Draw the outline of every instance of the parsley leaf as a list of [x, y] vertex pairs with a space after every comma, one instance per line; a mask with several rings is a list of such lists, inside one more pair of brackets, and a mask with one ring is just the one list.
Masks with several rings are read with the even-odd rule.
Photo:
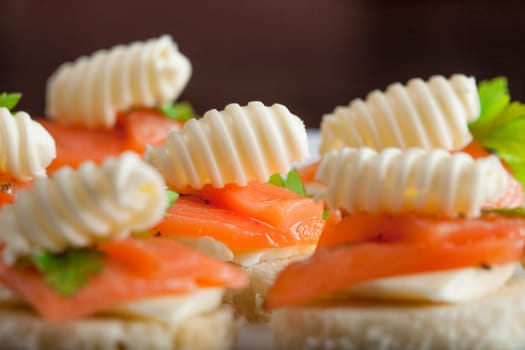
[[168, 201], [167, 208], [166, 206], [166, 211], [164, 214], [165, 218], [166, 217], [170, 216], [170, 214], [167, 210], [173, 207], [174, 203], [179, 197], [180, 196], [177, 192], [167, 189], [166, 192], [167, 197]]
[[305, 191], [304, 186], [300, 177], [296, 169], [292, 168], [287, 175], [285, 183], [285, 188], [286, 188], [303, 196], [305, 196]]
[[104, 262], [102, 253], [93, 249], [82, 248], [84, 249], [71, 249], [59, 254], [44, 253], [34, 258], [32, 262], [43, 277], [45, 282], [57, 291], [67, 296], [73, 295], [80, 289], [87, 284], [89, 276], [100, 274], [104, 267]]
[[285, 187], [285, 181], [280, 173], [276, 173], [272, 175], [271, 175], [268, 182], [273, 185], [281, 187]]
[[285, 188], [306, 197], [304, 186], [298, 172], [295, 168], [292, 168], [285, 177], [279, 174], [273, 174], [270, 178], [268, 183]]
[[478, 87], [478, 94], [480, 99], [481, 109], [480, 117], [475, 121], [469, 124], [469, 128], [475, 139], [481, 143], [484, 147], [495, 152], [502, 159], [513, 169], [514, 175], [525, 188], [525, 147], [523, 147], [523, 139], [522, 135], [525, 135], [525, 104], [514, 102], [510, 103], [510, 96], [508, 92], [506, 79], [502, 78], [497, 78], [492, 80], [481, 82]]
[[137, 232], [132, 232], [131, 235], [132, 237], [142, 239], [148, 239], [153, 237], [153, 235], [151, 232], [147, 231], [135, 231]]
[[166, 194], [168, 199], [168, 204], [167, 208], [169, 208], [173, 207], [174, 203], [179, 197], [180, 196], [179, 193], [176, 192], [171, 190], [166, 190]]
[[22, 96], [21, 93], [7, 93], [5, 92], [0, 94], [0, 107], [4, 107], [8, 109], [8, 110], [12, 110], [17, 104]]
[[481, 118], [494, 118], [510, 103], [510, 97], [506, 78], [502, 77], [498, 77], [488, 81], [482, 81], [478, 86], [478, 94], [480, 99], [481, 113]]
[[483, 213], [493, 213], [501, 215], [512, 216], [525, 217], [525, 208], [521, 207], [517, 207], [515, 208], [503, 208], [489, 209], [483, 210]]
[[180, 121], [186, 121], [193, 118], [198, 118], [198, 117], [193, 108], [191, 104], [187, 102], [178, 102], [180, 103], [175, 103], [171, 105], [164, 105], [159, 107], [160, 111], [170, 119], [174, 119]]
[[479, 118], [473, 122], [469, 124], [469, 128], [476, 139], [484, 137], [488, 132], [490, 134], [492, 124], [497, 122], [498, 117], [508, 105], [510, 101], [510, 95], [508, 91], [507, 82], [505, 78], [500, 77], [487, 81], [483, 81], [478, 84], [478, 93], [481, 109]]

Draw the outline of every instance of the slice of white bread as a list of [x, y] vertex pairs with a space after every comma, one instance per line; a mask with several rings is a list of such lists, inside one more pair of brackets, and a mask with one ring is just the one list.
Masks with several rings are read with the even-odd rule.
[[122, 319], [113, 317], [95, 317], [64, 324], [50, 324], [26, 309], [3, 306], [0, 309], [0, 349], [95, 349], [100, 350], [113, 349], [117, 350], [144, 349], [186, 349], [190, 350], [199, 349], [205, 350], [212, 349], [233, 349], [240, 324], [235, 320], [233, 311], [227, 306], [208, 313], [193, 316], [184, 321], [179, 327], [170, 327], [162, 323], [138, 319]]
[[249, 276], [250, 284], [247, 288], [240, 290], [227, 290], [225, 297], [225, 302], [232, 305], [240, 316], [243, 316], [247, 321], [255, 323], [264, 323], [270, 321], [270, 312], [264, 309], [263, 305], [270, 286], [272, 286], [278, 273], [291, 262], [304, 257], [293, 257], [291, 258], [275, 259], [265, 260], [251, 266], [242, 267]]
[[422, 304], [365, 302], [333, 300], [321, 302], [305, 306], [284, 308], [273, 311], [271, 324], [275, 349], [372, 349], [376, 350], [411, 349], [525, 349], [525, 279], [513, 279], [503, 288], [482, 298], [460, 304]]

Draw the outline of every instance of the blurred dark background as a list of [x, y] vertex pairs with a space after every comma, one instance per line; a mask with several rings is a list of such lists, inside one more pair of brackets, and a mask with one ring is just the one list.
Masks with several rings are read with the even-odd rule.
[[211, 108], [221, 109], [230, 102], [246, 103], [251, 100], [260, 100], [268, 104], [278, 102], [287, 105], [291, 111], [303, 118], [309, 128], [318, 126], [321, 116], [357, 97], [363, 97], [374, 88], [384, 89], [392, 81], [404, 82], [413, 77], [427, 78], [433, 74], [449, 75], [458, 72], [473, 75], [480, 80], [502, 75], [508, 77], [513, 98], [524, 100], [525, 88], [524, 48], [525, 42], [525, 0], [478, 1], [354, 0], [326, 0], [322, 1], [282, 0], [250, 1], [244, 0], [172, 1], [151, 0], [138, 2], [132, 1], [0, 0], [0, 91], [19, 91], [24, 94], [19, 108], [35, 115], [43, 115], [46, 80], [60, 64], [99, 49], [170, 33], [193, 64], [193, 75], [187, 88], [179, 100], [189, 100], [200, 114]]

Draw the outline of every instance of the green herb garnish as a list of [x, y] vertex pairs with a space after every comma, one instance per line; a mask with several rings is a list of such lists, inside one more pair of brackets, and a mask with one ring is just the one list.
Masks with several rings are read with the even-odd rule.
[[525, 217], [525, 208], [521, 207], [517, 207], [513, 208], [504, 208], [486, 209], [482, 212], [487, 214], [492, 213], [506, 216], [510, 216]]
[[292, 168], [284, 178], [281, 174], [273, 174], [270, 178], [268, 183], [285, 188], [306, 197], [304, 186], [298, 172], [295, 168]]
[[20, 93], [7, 93], [5, 92], [0, 94], [0, 107], [4, 107], [8, 109], [8, 110], [12, 110], [17, 104], [21, 98], [22, 94]]
[[299, 174], [295, 168], [292, 168], [287, 175], [285, 183], [285, 188], [286, 188], [301, 195], [305, 196], [305, 191], [304, 186], [300, 177]]
[[[176, 192], [168, 189], [166, 190], [166, 194], [168, 201], [168, 203], [166, 209], [169, 209], [173, 207], [174, 203], [179, 197], [180, 195]], [[167, 211], [166, 211], [164, 214], [165, 217], [170, 215], [169, 214]]]
[[496, 78], [492, 80], [481, 82], [478, 86], [478, 93], [480, 101], [481, 109], [480, 117], [475, 121], [469, 124], [469, 128], [475, 139], [481, 143], [485, 148], [493, 151], [511, 167], [517, 180], [525, 187], [525, 149], [524, 145], [525, 125], [525, 104], [518, 102], [512, 102], [508, 90], [506, 78]]
[[173, 207], [174, 203], [179, 197], [180, 196], [179, 193], [176, 192], [171, 190], [166, 190], [166, 194], [168, 199], [168, 204], [167, 208], [169, 208]]
[[285, 181], [282, 175], [278, 173], [274, 173], [276, 174], [271, 175], [268, 182], [273, 185], [281, 187], [285, 187]]
[[186, 121], [193, 118], [198, 118], [198, 116], [195, 112], [191, 104], [187, 102], [180, 102], [170, 105], [164, 105], [159, 107], [160, 111], [170, 119], [174, 119], [180, 121]]
[[131, 235], [132, 237], [142, 239], [146, 239], [153, 238], [153, 234], [151, 232], [147, 231], [135, 231], [137, 232], [132, 232]]
[[92, 249], [82, 248], [84, 249], [71, 249], [59, 254], [44, 253], [32, 259], [32, 263], [41, 274], [45, 282], [55, 290], [67, 296], [73, 295], [80, 289], [87, 284], [88, 278], [101, 273], [104, 267], [104, 263], [103, 254], [99, 251]]

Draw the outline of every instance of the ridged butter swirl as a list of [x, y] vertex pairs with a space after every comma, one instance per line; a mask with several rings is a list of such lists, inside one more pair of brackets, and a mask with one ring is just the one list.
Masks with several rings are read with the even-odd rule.
[[387, 148], [379, 152], [368, 148], [343, 148], [328, 153], [323, 157], [316, 176], [318, 180], [328, 185], [326, 189], [317, 194], [317, 199], [323, 199], [330, 208], [343, 208], [350, 213], [363, 211], [371, 213], [398, 213], [409, 212], [439, 214], [454, 217], [460, 215], [471, 217], [479, 216], [483, 206], [496, 201], [504, 194], [508, 181], [508, 175], [496, 156], [492, 156], [475, 160], [468, 154], [459, 152], [452, 154], [440, 149], [427, 150], [420, 148], [413, 148], [405, 151], [395, 148]]
[[232, 182], [242, 186], [253, 180], [267, 181], [273, 173], [287, 173], [294, 162], [308, 158], [308, 145], [305, 127], [301, 119], [294, 115], [283, 105], [275, 104], [270, 107], [264, 105], [260, 102], [251, 102], [244, 106], [228, 104], [223, 111], [211, 110], [205, 113], [201, 119], [193, 119], [187, 122], [181, 131], [171, 132], [162, 146], [149, 148], [144, 158], [161, 172], [170, 187], [176, 190], [183, 190], [189, 187], [199, 189], [208, 183], [219, 189]]
[[18, 112], [13, 114], [6, 108], [0, 107], [0, 172], [6, 172], [16, 179], [24, 181], [37, 177], [46, 176], [46, 168], [56, 156], [56, 146], [53, 138], [42, 125], [35, 121], [25, 112]]
[[99, 127], [110, 128], [115, 124], [117, 112], [123, 112], [135, 107], [152, 107], [171, 102], [178, 97], [186, 85], [191, 75], [191, 65], [188, 59], [180, 53], [176, 44], [169, 35], [164, 35], [159, 38], [141, 42], [135, 42], [126, 46], [120, 45], [107, 50], [100, 50], [91, 55], [78, 58], [75, 62], [62, 64], [52, 75], [47, 82], [47, 98], [46, 102], [47, 116], [63, 124], [73, 124], [88, 127]]
[[468, 144], [472, 139], [466, 123], [479, 118], [480, 106], [475, 78], [457, 74], [447, 79], [442, 76], [433, 76], [426, 82], [418, 78], [412, 79], [404, 86], [399, 83], [390, 84], [384, 93], [378, 90], [370, 92], [365, 100], [353, 99], [348, 106], [336, 108], [334, 112], [323, 117], [321, 124], [321, 138], [320, 153], [323, 154], [331, 150], [343, 147], [368, 147], [378, 150], [388, 147], [407, 148], [411, 147], [440, 148], [451, 150], [459, 149]]
[[0, 241], [4, 243], [4, 258], [7, 263], [14, 263], [19, 256], [34, 256], [42, 252], [50, 252], [57, 253], [70, 248], [88, 247], [97, 243], [125, 237], [132, 231], [146, 230], [162, 219], [167, 203], [164, 181], [155, 169], [141, 160], [139, 156], [129, 151], [117, 158], [108, 158], [99, 166], [90, 161], [84, 163], [75, 171], [68, 167], [61, 168], [48, 178], [40, 178], [36, 180], [32, 189], [19, 192], [18, 198], [13, 204], [3, 206], [0, 212]]

